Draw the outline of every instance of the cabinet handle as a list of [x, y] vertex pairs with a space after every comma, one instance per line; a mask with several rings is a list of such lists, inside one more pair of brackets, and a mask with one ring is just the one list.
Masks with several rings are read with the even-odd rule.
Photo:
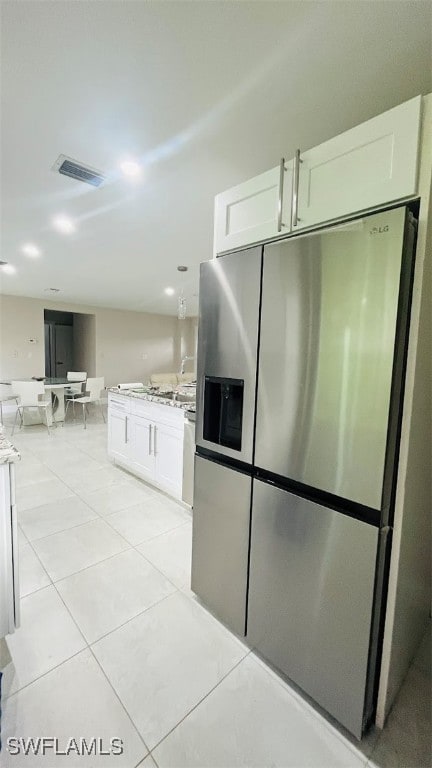
[[283, 224], [282, 221], [283, 196], [284, 177], [284, 173], [286, 169], [285, 166], [285, 158], [281, 158], [280, 165], [279, 186], [278, 209], [278, 222], [277, 231], [281, 232]]
[[125, 442], [127, 445], [128, 439], [128, 418], [126, 415], [125, 420]]
[[154, 425], [154, 433], [153, 448], [153, 452], [156, 457], [157, 448], [156, 447], [157, 431], [157, 427], [158, 426]]
[[152, 426], [150, 423], [149, 430], [149, 439], [148, 452], [150, 456], [152, 453]]
[[295, 155], [293, 178], [292, 210], [292, 226], [295, 227], [301, 219], [298, 216], [298, 201], [299, 183], [299, 179], [300, 163], [304, 162], [300, 159], [300, 149], [297, 149]]

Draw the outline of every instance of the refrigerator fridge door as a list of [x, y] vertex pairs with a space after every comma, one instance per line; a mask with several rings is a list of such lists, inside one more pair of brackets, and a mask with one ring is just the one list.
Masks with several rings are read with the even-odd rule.
[[250, 524], [251, 477], [217, 463], [196, 456], [195, 467], [195, 483], [193, 517], [192, 568], [192, 589], [216, 615], [239, 635], [245, 635], [249, 538]]
[[359, 739], [361, 737], [368, 669], [368, 658], [373, 606], [375, 566], [379, 533], [378, 528], [326, 508], [265, 483], [254, 480], [253, 494], [250, 569], [247, 633], [249, 643]]
[[196, 445], [247, 463], [252, 463], [256, 381], [256, 367], [258, 335], [262, 248], [258, 247], [232, 254], [201, 264], [200, 281], [200, 303], [198, 349]]
[[[407, 293], [411, 284], [411, 258], [406, 225], [407, 210], [403, 207], [368, 216], [343, 225], [293, 240], [267, 246], [264, 251], [261, 330], [260, 337], [255, 464], [260, 468], [376, 510], [381, 510], [385, 466], [391, 464], [387, 455], [389, 425], [400, 407], [390, 416], [391, 392], [397, 389], [393, 374], [395, 355], [396, 327], [399, 347], [404, 348], [408, 321]], [[398, 375], [401, 380], [403, 366], [399, 366]], [[396, 431], [390, 429], [394, 444]], [[404, 314], [399, 310], [405, 301]], [[399, 402], [397, 394], [391, 402]]]

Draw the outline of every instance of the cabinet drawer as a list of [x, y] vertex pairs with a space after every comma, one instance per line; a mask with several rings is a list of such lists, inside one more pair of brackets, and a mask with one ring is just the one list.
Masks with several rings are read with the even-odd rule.
[[125, 396], [115, 395], [109, 393], [108, 398], [108, 404], [110, 408], [118, 412], [122, 412], [129, 413], [131, 410], [131, 398]]
[[152, 420], [156, 422], [174, 426], [181, 430], [184, 422], [184, 412], [182, 409], [166, 405], [162, 405], [154, 402], [137, 399], [132, 399], [132, 413]]

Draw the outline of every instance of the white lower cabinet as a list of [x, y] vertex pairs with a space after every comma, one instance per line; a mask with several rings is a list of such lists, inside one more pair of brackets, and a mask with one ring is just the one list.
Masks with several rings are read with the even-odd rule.
[[115, 410], [111, 410], [109, 415], [108, 426], [108, 440], [109, 452], [112, 457], [120, 460], [129, 458], [130, 454], [130, 448], [128, 431], [130, 430], [130, 419], [126, 413]]
[[133, 468], [143, 477], [151, 482], [155, 474], [155, 460], [152, 448], [152, 441], [154, 425], [149, 419], [139, 416], [131, 416], [132, 437], [133, 451]]
[[181, 497], [182, 491], [183, 461], [183, 431], [176, 428], [164, 425], [155, 425], [155, 437], [154, 441], [155, 459], [155, 479], [157, 484], [175, 496]]
[[183, 410], [124, 396], [113, 396], [110, 392], [108, 412], [108, 453], [113, 459], [138, 476], [175, 497], [182, 498], [183, 459], [184, 415]]

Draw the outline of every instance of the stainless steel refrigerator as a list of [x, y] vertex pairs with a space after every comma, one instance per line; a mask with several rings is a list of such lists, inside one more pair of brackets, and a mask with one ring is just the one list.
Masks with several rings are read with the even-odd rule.
[[408, 207], [401, 206], [326, 229], [222, 257], [201, 266], [198, 374], [197, 436], [192, 559], [192, 588], [215, 613], [336, 720], [360, 739], [374, 712], [390, 548], [415, 246], [415, 221]]

